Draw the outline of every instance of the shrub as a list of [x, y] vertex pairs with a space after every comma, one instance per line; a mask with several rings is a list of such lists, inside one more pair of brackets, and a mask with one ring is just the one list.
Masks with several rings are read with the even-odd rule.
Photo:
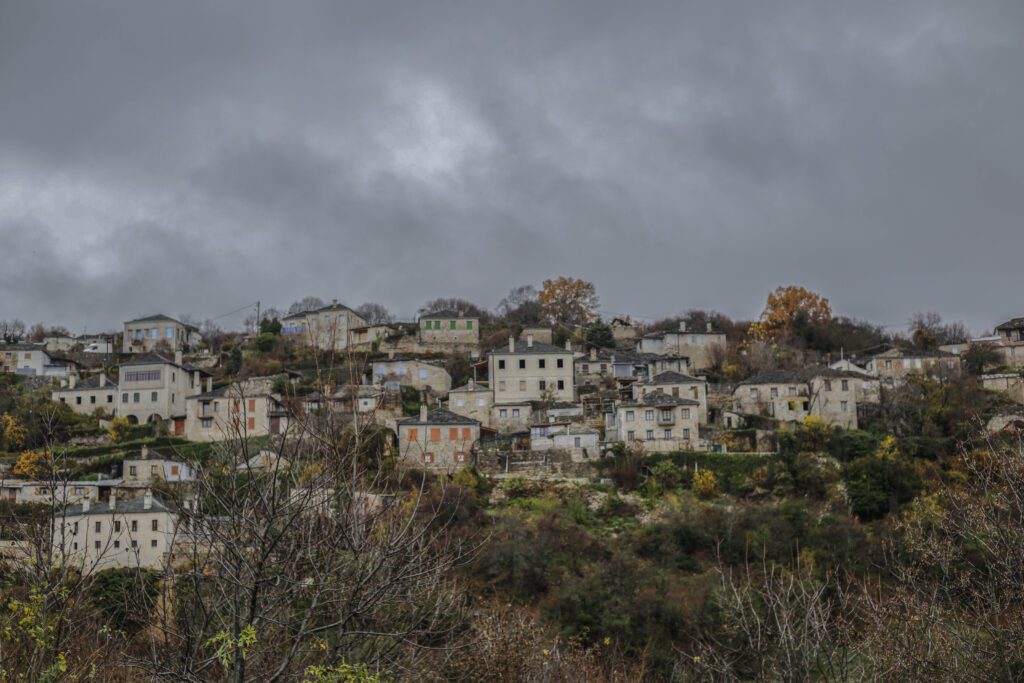
[[692, 483], [692, 487], [695, 494], [704, 499], [710, 498], [717, 494], [718, 490], [718, 480], [714, 473], [707, 469], [694, 472]]

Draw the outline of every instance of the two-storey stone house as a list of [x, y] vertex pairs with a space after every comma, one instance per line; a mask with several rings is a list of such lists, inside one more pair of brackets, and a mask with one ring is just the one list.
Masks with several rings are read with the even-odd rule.
[[202, 377], [211, 375], [208, 371], [184, 364], [180, 350], [172, 360], [157, 353], [146, 354], [120, 365], [118, 384], [120, 396], [116, 410], [118, 416], [125, 417], [133, 424], [174, 419], [173, 434], [184, 435], [186, 408], [186, 397], [201, 391]]
[[474, 446], [480, 439], [480, 424], [477, 420], [442, 409], [429, 410], [423, 405], [418, 416], [398, 420], [398, 456], [405, 462], [425, 467], [450, 471], [471, 464]]
[[194, 349], [201, 341], [201, 336], [197, 328], [162, 314], [157, 314], [124, 322], [122, 342], [122, 353], [174, 352]]
[[524, 341], [516, 341], [514, 337], [509, 337], [509, 346], [488, 353], [489, 385], [494, 393], [494, 405], [499, 406], [505, 404], [517, 404], [527, 401], [545, 401], [570, 402], [574, 400], [574, 355], [569, 342], [564, 348], [537, 342], [531, 336]]

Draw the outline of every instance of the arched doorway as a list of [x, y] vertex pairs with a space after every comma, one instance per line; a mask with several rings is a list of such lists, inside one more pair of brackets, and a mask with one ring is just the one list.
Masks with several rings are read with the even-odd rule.
[[135, 425], [139, 424], [139, 421], [137, 416], [133, 415], [128, 415], [126, 419], [130, 425]]

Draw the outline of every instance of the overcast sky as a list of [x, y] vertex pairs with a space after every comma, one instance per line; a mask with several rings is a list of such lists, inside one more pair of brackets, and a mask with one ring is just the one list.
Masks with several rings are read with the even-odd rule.
[[[901, 324], [916, 310], [937, 310], [979, 332], [1024, 311], [1024, 35], [1024, 2], [1015, 0], [641, 2], [256, 2], [31, 2], [0, 0], [0, 315], [96, 331], [148, 312], [214, 317], [255, 301], [280, 307], [309, 294], [354, 305], [372, 299], [409, 318], [427, 298], [458, 295], [492, 308], [512, 286], [568, 274], [595, 282], [605, 312], [655, 318], [698, 306], [754, 318], [775, 286], [800, 283], [830, 297], [835, 313]], [[239, 326], [241, 314], [221, 319], [226, 327]]]

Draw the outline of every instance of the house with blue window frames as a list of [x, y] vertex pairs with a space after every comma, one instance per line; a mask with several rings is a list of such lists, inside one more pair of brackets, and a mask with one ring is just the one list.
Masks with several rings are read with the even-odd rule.
[[157, 314], [124, 322], [122, 353], [149, 353], [157, 351], [188, 351], [197, 347], [202, 340], [198, 328], [161, 314]]

